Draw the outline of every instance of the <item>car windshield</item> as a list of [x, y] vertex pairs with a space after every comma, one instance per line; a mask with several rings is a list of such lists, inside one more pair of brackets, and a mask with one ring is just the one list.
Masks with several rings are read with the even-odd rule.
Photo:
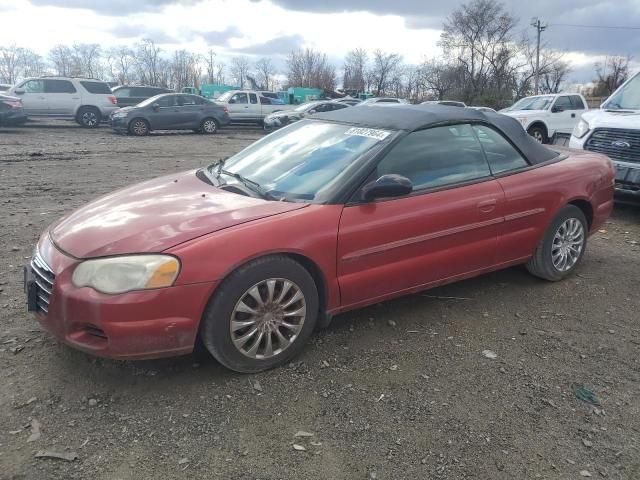
[[235, 92], [233, 91], [229, 91], [224, 93], [217, 98], [217, 100], [223, 102], [227, 102]]
[[513, 105], [509, 110], [513, 111], [520, 110], [547, 110], [555, 98], [552, 96], [538, 96], [536, 97], [527, 97], [520, 100]]
[[633, 78], [616, 92], [603, 104], [603, 108], [609, 110], [640, 110], [640, 75], [637, 75]]
[[[223, 167], [228, 173], [237, 174], [259, 185], [270, 197], [290, 201], [306, 201], [320, 203], [324, 201], [332, 188], [338, 186], [353, 174], [364, 154], [376, 148], [380, 148], [394, 137], [395, 132], [388, 130], [357, 128], [347, 125], [317, 121], [303, 120], [269, 135], [226, 160]], [[210, 167], [215, 173], [215, 163]]]
[[161, 94], [154, 96], [147, 99], [141, 102], [136, 106], [140, 107], [145, 107], [152, 104], [158, 100], [162, 95], [166, 95], [164, 94]]
[[302, 112], [306, 111], [311, 108], [319, 104], [319, 102], [312, 102], [310, 103], [306, 103], [299, 106], [294, 109], [294, 111]]

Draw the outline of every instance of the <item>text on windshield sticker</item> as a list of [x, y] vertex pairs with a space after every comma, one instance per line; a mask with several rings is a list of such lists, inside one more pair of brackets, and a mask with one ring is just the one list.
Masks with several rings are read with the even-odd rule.
[[344, 135], [353, 135], [366, 137], [375, 139], [380, 141], [383, 140], [391, 134], [387, 131], [374, 129], [357, 127], [353, 127], [346, 131]]

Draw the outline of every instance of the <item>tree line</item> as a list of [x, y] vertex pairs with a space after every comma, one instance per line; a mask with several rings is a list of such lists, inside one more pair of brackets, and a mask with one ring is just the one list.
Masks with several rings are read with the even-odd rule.
[[[428, 99], [454, 99], [473, 104], [501, 107], [520, 97], [533, 94], [536, 71], [536, 45], [530, 37], [517, 31], [518, 19], [496, 0], [471, 0], [453, 11], [445, 21], [439, 42], [441, 54], [415, 65], [405, 63], [401, 54], [377, 49], [372, 52], [359, 48], [347, 52], [340, 68], [340, 75], [326, 53], [310, 48], [293, 50], [286, 59], [280, 72], [271, 58], [265, 57], [236, 56], [223, 63], [211, 48], [205, 55], [182, 49], [166, 52], [151, 39], [145, 39], [133, 45], [104, 48], [97, 44], [76, 43], [72, 45], [55, 45], [44, 57], [29, 49], [13, 45], [0, 47], [0, 81], [12, 84], [26, 77], [47, 74], [94, 77], [120, 84], [143, 84], [179, 89], [204, 83], [233, 84], [243, 88], [255, 85], [264, 89], [276, 89], [294, 86], [321, 88], [331, 93], [340, 84], [345, 90], [366, 91], [378, 96], [395, 96], [417, 101]], [[540, 93], [557, 93], [564, 87], [571, 69], [562, 52], [543, 45], [540, 52]], [[628, 77], [630, 56], [614, 56], [595, 66], [594, 95], [605, 96], [611, 93]]]

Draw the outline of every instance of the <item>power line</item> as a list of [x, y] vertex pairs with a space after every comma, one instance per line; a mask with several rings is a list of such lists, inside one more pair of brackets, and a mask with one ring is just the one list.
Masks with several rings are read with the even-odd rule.
[[593, 25], [573, 24], [569, 24], [556, 23], [549, 25], [554, 27], [557, 26], [564, 27], [583, 28], [606, 29], [629, 30], [640, 30], [640, 26], [620, 26], [598, 25]]

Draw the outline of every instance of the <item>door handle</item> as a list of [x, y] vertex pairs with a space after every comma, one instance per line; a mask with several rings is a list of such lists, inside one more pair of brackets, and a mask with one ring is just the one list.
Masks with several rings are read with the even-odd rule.
[[481, 212], [486, 213], [492, 212], [495, 208], [497, 204], [497, 199], [491, 199], [489, 200], [483, 201], [479, 203], [478, 203], [477, 207]]
[[243, 108], [247, 109], [250, 107], [246, 106]]
[[73, 100], [80, 100], [80, 97], [72, 97]]
[[575, 118], [576, 114], [575, 116], [575, 113], [572, 113], [571, 116], [571, 118]]

